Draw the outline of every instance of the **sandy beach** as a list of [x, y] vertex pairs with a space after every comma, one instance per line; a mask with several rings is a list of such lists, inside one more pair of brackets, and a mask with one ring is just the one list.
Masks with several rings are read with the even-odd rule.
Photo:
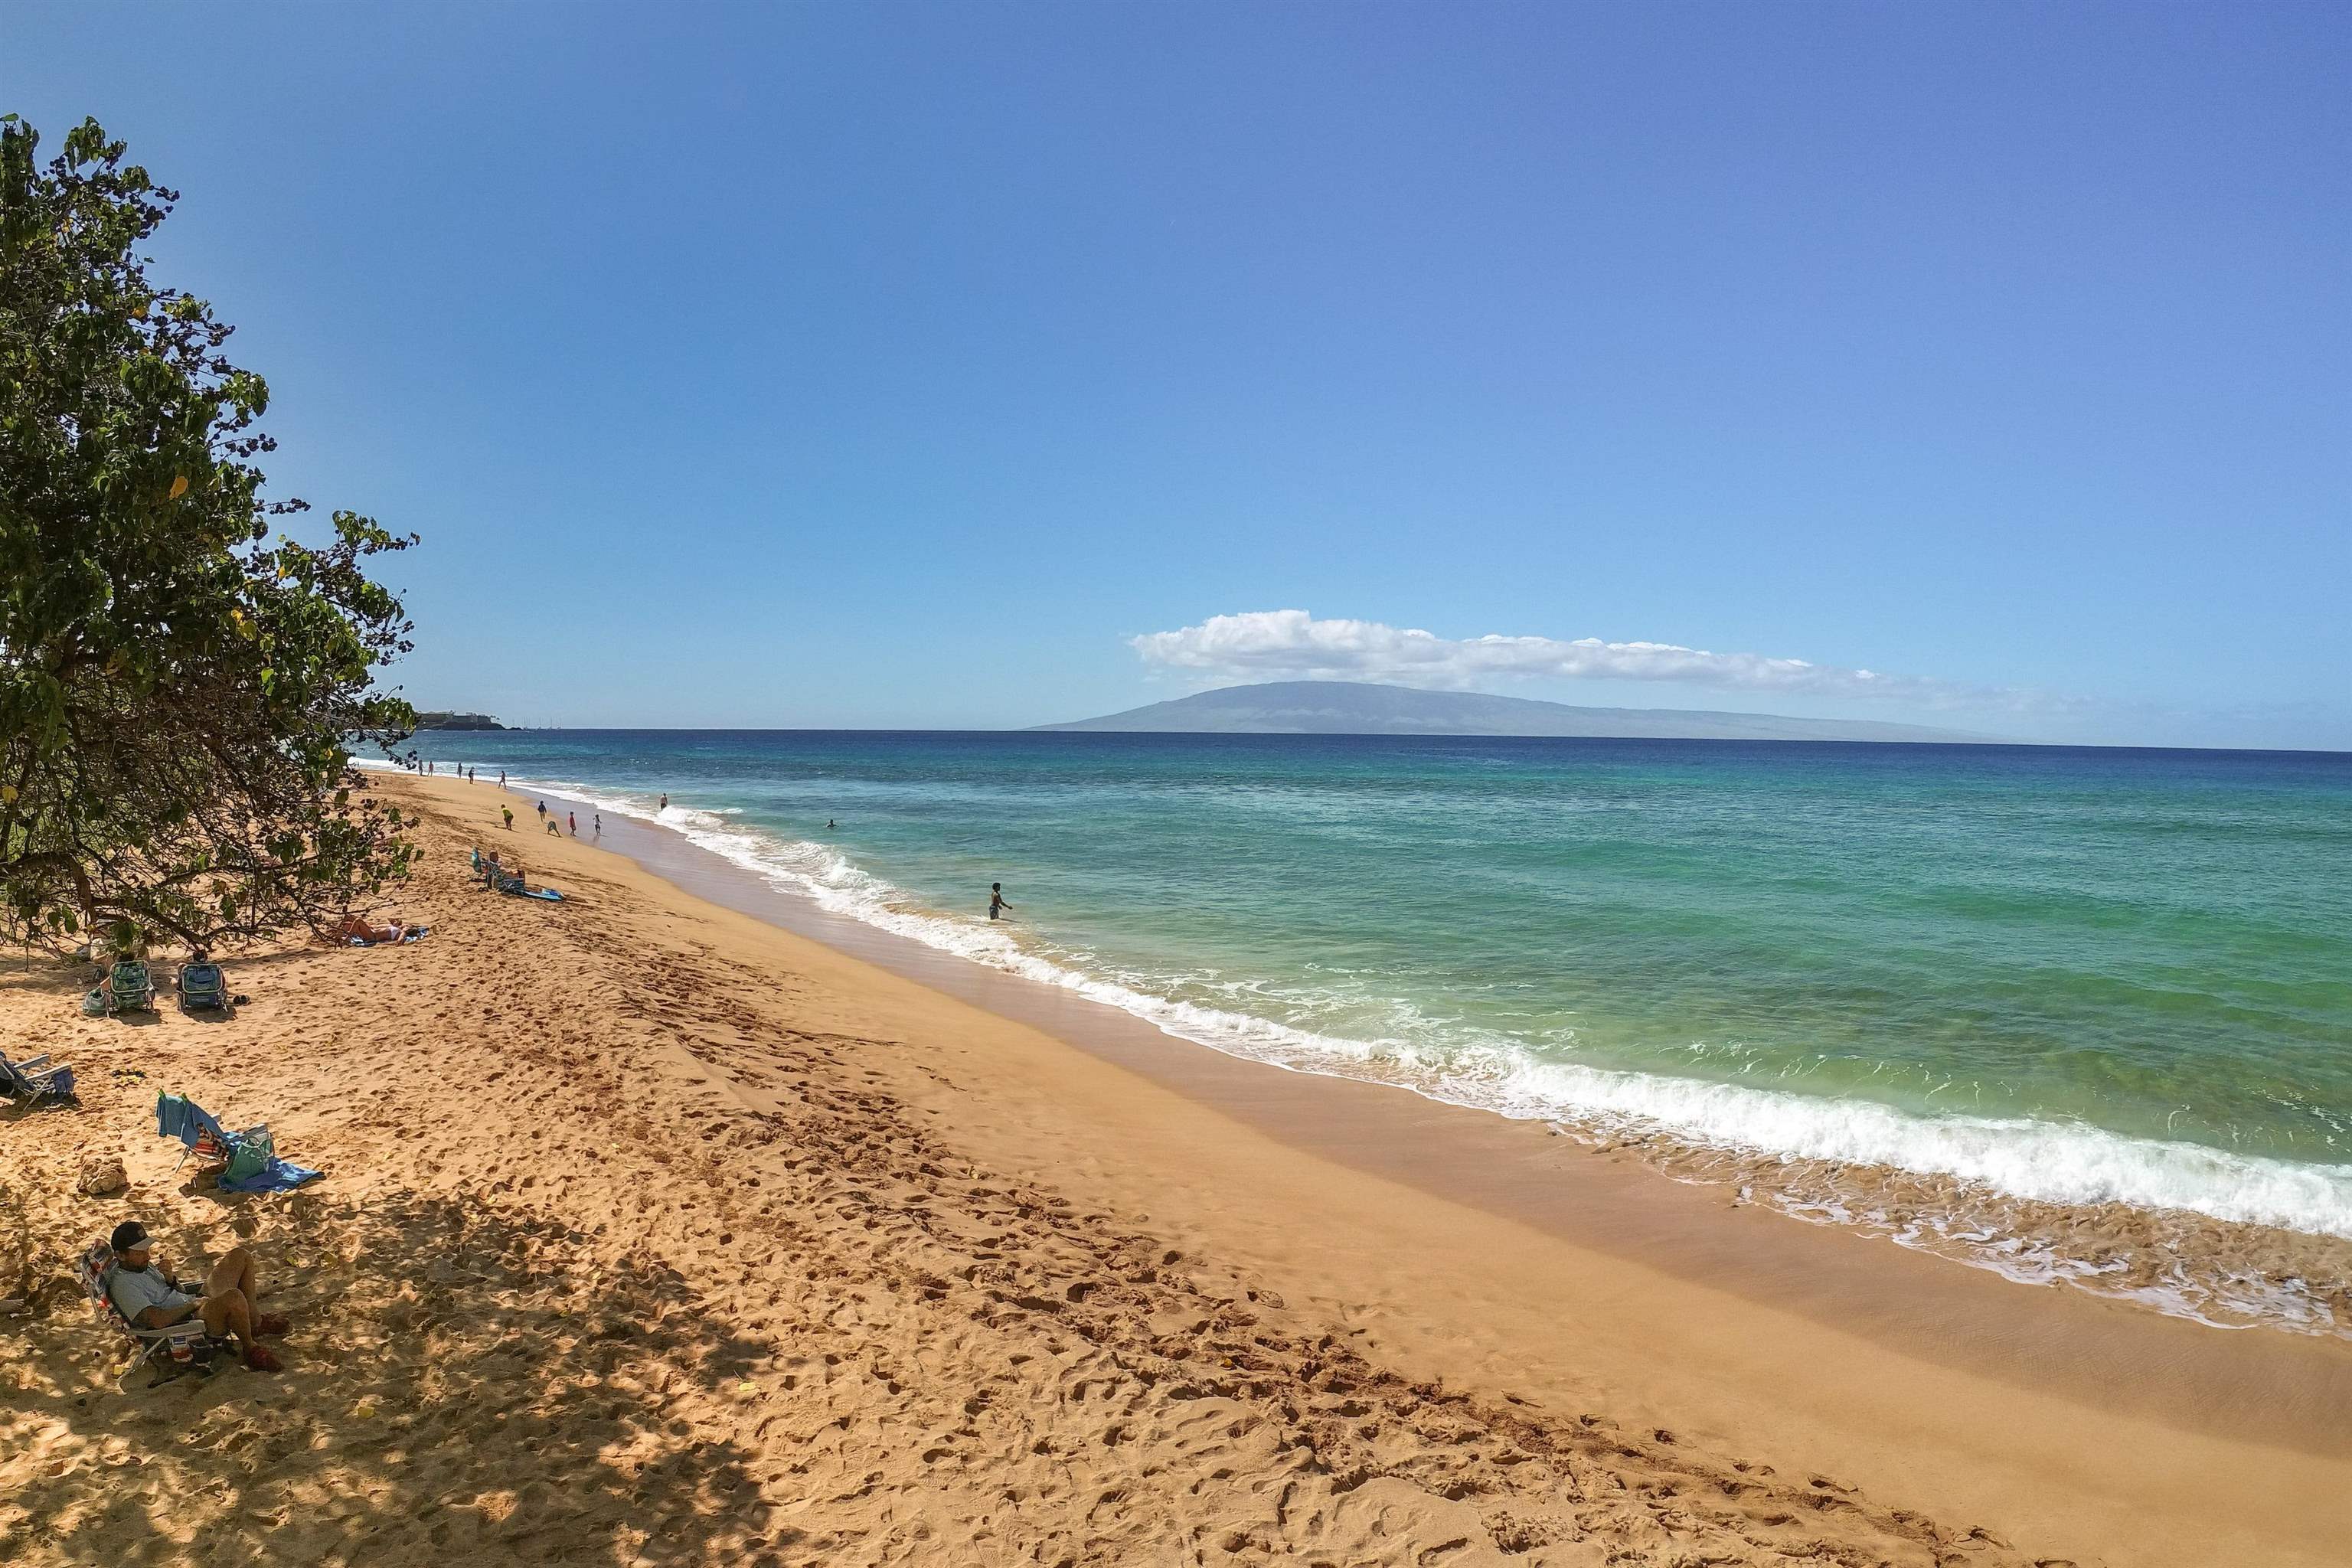
[[[658, 830], [609, 823], [604, 846], [538, 834], [525, 798], [446, 780], [383, 780], [425, 816], [426, 859], [398, 909], [433, 931], [413, 946], [229, 954], [234, 1018], [89, 1019], [75, 1007], [89, 971], [35, 959], [0, 975], [0, 1037], [76, 1068], [79, 1106], [0, 1118], [0, 1562], [299, 1563], [1675, 1564], [2341, 1564], [2352, 1534], [2352, 1353], [2339, 1342], [2210, 1329], [2067, 1291], [2029, 1289], [1853, 1235], [1803, 1226], [1491, 1116], [1215, 1056], [1125, 1018], [943, 957], [866, 947]], [[97, 1325], [68, 1271], [75, 1252], [135, 1215], [181, 1273], [241, 1242], [259, 1255], [268, 1308], [292, 1318], [284, 1371], [116, 1388], [126, 1342]], [[164, 1089], [186, 1091], [233, 1125], [267, 1120], [283, 1154], [327, 1173], [297, 1194], [234, 1198], [190, 1177], [151, 1113]], [[499, 898], [465, 880], [466, 847], [513, 849], [564, 903]], [[121, 1157], [129, 1192], [83, 1197], [76, 1175], [89, 1154]]]

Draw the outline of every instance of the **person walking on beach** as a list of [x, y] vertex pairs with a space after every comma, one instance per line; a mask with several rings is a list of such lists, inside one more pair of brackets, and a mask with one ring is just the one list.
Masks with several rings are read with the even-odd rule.
[[506, 830], [511, 831], [513, 824], [513, 813], [510, 805], [502, 805], [501, 809]]
[[570, 834], [572, 837], [577, 837], [577, 831], [576, 812], [567, 812], [567, 822]]
[[506, 786], [506, 774], [504, 770], [500, 770], [499, 775], [499, 786], [503, 790]]
[[601, 812], [593, 815], [593, 830], [595, 837], [601, 839]]
[[992, 921], [1001, 919], [1001, 912], [1009, 910], [1012, 906], [1003, 898], [1001, 883], [992, 883], [988, 917]]
[[541, 819], [544, 822], [547, 816], [547, 808], [543, 800], [537, 803], [536, 810]]

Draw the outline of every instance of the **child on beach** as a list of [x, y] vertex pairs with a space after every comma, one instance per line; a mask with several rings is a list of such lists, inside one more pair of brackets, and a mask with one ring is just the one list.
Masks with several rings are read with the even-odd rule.
[[551, 816], [545, 820], [545, 829], [548, 834], [562, 837], [560, 826]]
[[571, 837], [577, 837], [577, 830], [576, 813], [567, 811], [567, 821]]
[[601, 838], [601, 813], [595, 813], [593, 817], [593, 831], [597, 837]]
[[506, 829], [510, 831], [513, 825], [513, 813], [511, 807], [502, 805], [501, 809]]
[[1009, 910], [1011, 905], [1002, 896], [1001, 883], [992, 883], [992, 895], [988, 916], [992, 921], [1000, 919], [1001, 911]]

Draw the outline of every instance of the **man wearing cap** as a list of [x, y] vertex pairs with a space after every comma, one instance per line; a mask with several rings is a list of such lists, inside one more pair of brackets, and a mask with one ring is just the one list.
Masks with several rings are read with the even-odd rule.
[[254, 1261], [247, 1247], [235, 1247], [212, 1270], [200, 1295], [191, 1294], [154, 1265], [151, 1240], [144, 1226], [130, 1220], [115, 1228], [110, 1241], [117, 1261], [108, 1279], [109, 1295], [123, 1315], [141, 1329], [159, 1329], [200, 1314], [208, 1336], [234, 1337], [247, 1366], [259, 1371], [281, 1370], [278, 1359], [257, 1342], [258, 1336], [283, 1333], [288, 1326], [284, 1318], [258, 1312]]

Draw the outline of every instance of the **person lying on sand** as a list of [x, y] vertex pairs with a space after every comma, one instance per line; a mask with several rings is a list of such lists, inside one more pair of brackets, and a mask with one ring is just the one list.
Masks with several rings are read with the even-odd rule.
[[234, 1247], [208, 1274], [200, 1295], [189, 1293], [156, 1264], [147, 1229], [136, 1220], [118, 1225], [110, 1240], [117, 1261], [108, 1281], [109, 1295], [124, 1316], [140, 1328], [158, 1329], [200, 1315], [208, 1336], [234, 1338], [247, 1367], [260, 1372], [281, 1371], [281, 1363], [257, 1341], [260, 1336], [283, 1334], [289, 1325], [284, 1318], [257, 1311], [257, 1285], [253, 1257], [245, 1247]]
[[413, 928], [404, 922], [395, 921], [380, 927], [370, 925], [354, 914], [329, 930], [327, 933], [330, 937], [345, 941], [356, 940], [374, 943], [396, 943], [404, 941]]

